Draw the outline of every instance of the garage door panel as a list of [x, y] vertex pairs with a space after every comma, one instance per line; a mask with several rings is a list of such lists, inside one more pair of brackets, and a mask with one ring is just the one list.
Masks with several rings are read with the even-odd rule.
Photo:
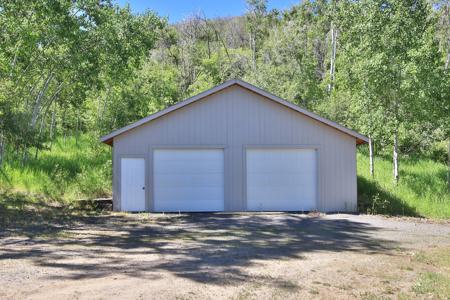
[[300, 173], [285, 173], [284, 176], [278, 176], [277, 172], [275, 175], [269, 174], [263, 174], [253, 173], [255, 174], [250, 174], [249, 179], [247, 183], [250, 186], [266, 187], [270, 188], [279, 186], [282, 187], [289, 187], [296, 184], [300, 185], [300, 186], [304, 184], [308, 185], [312, 183], [299, 183], [298, 178]]
[[224, 207], [224, 157], [222, 149], [182, 149], [178, 150], [154, 150], [154, 207], [156, 211], [221, 211]]
[[270, 200], [265, 203], [261, 203], [254, 205], [251, 211], [310, 211], [311, 209], [307, 206], [300, 205], [294, 206], [292, 204], [293, 200], [294, 201], [298, 199], [290, 199], [276, 198], [280, 200], [274, 202], [272, 198]]
[[191, 174], [187, 173], [183, 174], [177, 174], [163, 173], [158, 175], [155, 179], [155, 185], [162, 187], [184, 187], [197, 186], [201, 187], [206, 186], [214, 186], [218, 187], [222, 186], [223, 182], [223, 174], [219, 173], [197, 174]]
[[218, 158], [214, 160], [201, 160], [189, 161], [175, 160], [171, 161], [169, 160], [159, 161], [164, 164], [162, 166], [165, 168], [159, 168], [157, 171], [161, 174], [167, 173], [172, 174], [172, 170], [176, 169], [178, 174], [191, 174], [194, 172], [206, 174], [204, 173], [220, 173], [220, 169], [222, 166], [222, 161], [220, 161], [220, 158]]
[[261, 157], [261, 158], [252, 157], [250, 163], [261, 161], [265, 161], [265, 164], [257, 164], [257, 163], [252, 165], [252, 169], [248, 171], [254, 173], [265, 173], [292, 172], [297, 172], [295, 164], [295, 161], [294, 163], [287, 161], [276, 159], [269, 158], [265, 158]]
[[[208, 200], [198, 200], [190, 202], [183, 201], [177, 200], [172, 200], [174, 201], [169, 200], [163, 204], [165, 205], [159, 205], [159, 208], [155, 208], [156, 211], [165, 212], [176, 212], [180, 211], [185, 212], [192, 212], [213, 211], [223, 211], [223, 205], [217, 203], [213, 203]], [[207, 209], [204, 208], [207, 207]]]
[[247, 207], [249, 210], [276, 211], [303, 211], [316, 209], [316, 151], [313, 149], [247, 149]]
[[172, 199], [183, 201], [195, 201], [200, 200], [221, 201], [223, 197], [222, 196], [222, 192], [216, 187], [185, 187], [187, 186], [179, 188], [159, 188], [156, 196], [160, 199], [166, 199], [163, 201], [172, 201]]
[[223, 155], [223, 149], [158, 149], [154, 151], [158, 153], [158, 159], [163, 160], [174, 161], [172, 160], [185, 161], [187, 159], [190, 161], [195, 160], [202, 161], [210, 159], [211, 160], [215, 160], [220, 159]]
[[256, 199], [262, 200], [266, 202], [277, 202], [286, 199], [293, 201], [293, 205], [299, 208], [309, 207], [309, 203], [315, 204], [315, 192], [308, 186], [299, 186], [298, 189], [291, 189], [287, 194], [286, 189], [291, 187], [289, 186], [281, 186], [275, 187], [273, 186], [265, 187], [250, 188], [249, 191], [254, 193]]
[[[249, 188], [249, 192], [256, 198], [265, 202], [271, 203], [286, 200], [292, 201], [301, 202], [300, 200], [305, 196], [306, 196], [304, 192], [297, 190], [290, 191], [289, 195], [285, 195], [285, 191], [286, 187], [285, 186], [275, 187], [265, 187]], [[302, 205], [298, 204], [299, 208]]]

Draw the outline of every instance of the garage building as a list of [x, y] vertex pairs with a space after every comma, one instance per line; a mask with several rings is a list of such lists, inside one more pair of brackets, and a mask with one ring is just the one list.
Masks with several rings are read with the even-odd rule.
[[186, 212], [241, 211], [301, 211], [346, 212], [357, 211], [356, 146], [367, 142], [368, 138], [352, 130], [317, 115], [241, 80], [231, 80], [102, 137], [101, 141], [113, 147], [113, 208], [117, 211]]

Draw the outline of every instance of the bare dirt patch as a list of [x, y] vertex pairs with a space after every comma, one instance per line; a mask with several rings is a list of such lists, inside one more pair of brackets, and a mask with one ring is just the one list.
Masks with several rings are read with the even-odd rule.
[[172, 215], [111, 213], [97, 216], [79, 216], [63, 223], [44, 223], [39, 226], [8, 226], [0, 230], [0, 298], [9, 299], [72, 299], [155, 298], [174, 299], [221, 298], [244, 299], [279, 298], [331, 298], [338, 299], [361, 298], [450, 298], [445, 287], [450, 276], [450, 224], [437, 224], [416, 220], [403, 220], [372, 216], [339, 215], [263, 214], [192, 214]]

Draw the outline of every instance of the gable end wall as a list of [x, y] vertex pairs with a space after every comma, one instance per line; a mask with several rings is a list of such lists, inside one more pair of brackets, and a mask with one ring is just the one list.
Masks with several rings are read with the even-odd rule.
[[161, 117], [114, 138], [113, 161], [113, 198], [115, 210], [120, 210], [120, 158], [125, 157], [143, 157], [146, 162], [146, 200], [147, 210], [152, 211], [153, 207], [152, 190], [153, 148], [224, 148], [225, 164], [225, 211], [246, 211], [245, 170], [245, 149], [250, 146], [273, 147], [301, 147], [316, 148], [318, 152], [318, 206], [320, 211], [328, 212], [345, 211], [356, 211], [356, 142], [355, 138], [239, 86], [232, 86]]

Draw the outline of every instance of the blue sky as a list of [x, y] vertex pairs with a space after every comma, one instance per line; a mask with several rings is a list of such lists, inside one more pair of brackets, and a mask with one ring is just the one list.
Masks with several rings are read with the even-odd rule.
[[[162, 0], [116, 0], [119, 5], [124, 6], [122, 5], [130, 4], [132, 11], [137, 13], [142, 12], [148, 9], [155, 11], [161, 16], [169, 18], [169, 22], [172, 23], [177, 22], [193, 14], [194, 13], [203, 12], [207, 17], [230, 16], [242, 15], [246, 10], [246, 4], [245, 0]], [[268, 8], [286, 9], [299, 2], [299, 0], [268, 0]]]

